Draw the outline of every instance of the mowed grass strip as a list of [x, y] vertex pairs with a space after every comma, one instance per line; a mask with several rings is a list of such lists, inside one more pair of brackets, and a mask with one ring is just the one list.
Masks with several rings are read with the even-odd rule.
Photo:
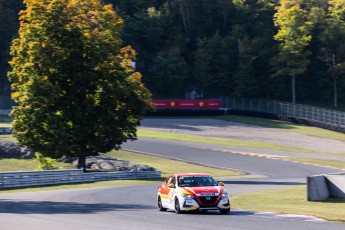
[[335, 199], [335, 198], [320, 202], [311, 202], [306, 199], [307, 195], [306, 193], [307, 189], [305, 185], [301, 186], [295, 186], [287, 188], [269, 190], [232, 196], [232, 207], [239, 210], [256, 211], [289, 214], [297, 214], [311, 216], [315, 216], [325, 220], [341, 222], [345, 222], [345, 199]]
[[0, 134], [0, 140], [12, 142], [15, 142], [16, 144], [17, 141], [12, 135], [8, 134]]
[[236, 139], [225, 138], [211, 137], [191, 135], [173, 133], [167, 132], [149, 130], [140, 129], [138, 132], [138, 137], [144, 137], [161, 139], [181, 141], [199, 143], [209, 144], [213, 144], [225, 146], [242, 147], [254, 148], [272, 150], [292, 152], [303, 153], [317, 153], [317, 152], [305, 149], [297, 148], [286, 146], [278, 145], [267, 143], [256, 141], [252, 141]]
[[[31, 159], [15, 159], [1, 158], [0, 161], [0, 172], [20, 171], [29, 171], [34, 170], [40, 165], [36, 162], [35, 162]], [[71, 169], [76, 168], [71, 164], [70, 164], [59, 162], [57, 162], [53, 164], [61, 169]]]
[[120, 150], [119, 152], [114, 150], [106, 154], [107, 156], [140, 164], [148, 165], [152, 167], [161, 172], [162, 177], [166, 177], [171, 174], [176, 173], [188, 172], [203, 173], [207, 173], [215, 177], [232, 176], [237, 176], [242, 174], [241, 172], [228, 170], [209, 167], [183, 162], [160, 157], [125, 151]]
[[215, 118], [218, 119], [229, 121], [242, 123], [255, 125], [264, 127], [271, 128], [283, 129], [290, 132], [295, 132], [313, 136], [331, 139], [343, 141], [345, 141], [345, 134], [316, 127], [301, 125], [296, 124], [283, 121], [267, 119], [262, 118], [248, 117], [240, 116], [229, 115], [225, 116], [220, 116]]
[[335, 168], [344, 169], [345, 171], [345, 162], [340, 161], [328, 160], [318, 159], [306, 158], [288, 157], [283, 159], [287, 160], [304, 163], [309, 164], [313, 164], [323, 166], [333, 167]]

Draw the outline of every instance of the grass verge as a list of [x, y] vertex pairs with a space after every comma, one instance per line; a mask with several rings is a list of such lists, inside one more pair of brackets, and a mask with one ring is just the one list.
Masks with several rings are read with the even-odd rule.
[[294, 161], [303, 163], [312, 164], [323, 166], [333, 167], [341, 169], [345, 169], [345, 162], [338, 161], [326, 160], [318, 159], [304, 158], [288, 157], [283, 159], [287, 160]]
[[228, 115], [229, 116], [222, 116], [215, 118], [218, 119], [229, 121], [249, 124], [256, 125], [264, 127], [271, 128], [283, 129], [287, 131], [291, 131], [313, 136], [331, 139], [343, 141], [345, 141], [345, 134], [333, 131], [323, 129], [315, 127], [300, 125], [283, 121], [260, 118], [249, 117]]
[[[1, 159], [0, 160], [0, 172], [19, 171], [27, 171], [34, 170], [38, 167], [38, 163], [35, 162], [31, 159], [13, 159], [3, 158]], [[59, 162], [57, 162], [53, 164], [61, 169], [70, 169], [75, 168], [73, 165], [65, 163]]]
[[236, 139], [225, 138], [209, 137], [190, 135], [165, 132], [156, 131], [148, 130], [144, 130], [140, 129], [142, 130], [138, 130], [138, 137], [145, 137], [161, 139], [181, 141], [199, 143], [220, 145], [224, 146], [241, 147], [256, 148], [261, 149], [274, 150], [291, 152], [302, 153], [317, 153], [317, 152], [309, 150], [291, 147], [271, 144], [257, 141], [252, 141]]
[[17, 141], [12, 135], [8, 134], [0, 134], [0, 140], [12, 142], [15, 142], [16, 144]]
[[330, 199], [320, 202], [311, 202], [306, 200], [306, 185], [301, 186], [295, 186], [287, 188], [256, 192], [238, 195], [232, 197], [232, 206], [234, 209], [245, 210], [251, 210], [279, 213], [290, 214], [297, 214], [310, 216], [314, 216], [331, 221], [345, 222], [345, 199]]
[[200, 172], [207, 173], [215, 177], [233, 176], [237, 176], [243, 174], [239, 172], [221, 169], [211, 167], [207, 167], [199, 165], [182, 162], [180, 161], [172, 160], [165, 158], [148, 155], [125, 151], [112, 151], [104, 155], [115, 158], [123, 160], [127, 160], [135, 163], [148, 165], [156, 169], [161, 172], [162, 177], [166, 177], [171, 174], [175, 173], [186, 172], [193, 172], [197, 173]]

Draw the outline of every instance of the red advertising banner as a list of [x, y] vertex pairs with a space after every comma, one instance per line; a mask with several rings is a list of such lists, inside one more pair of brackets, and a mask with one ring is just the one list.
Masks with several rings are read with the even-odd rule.
[[221, 100], [216, 100], [218, 99], [212, 100], [176, 100], [170, 99], [172, 100], [152, 100], [155, 105], [157, 110], [160, 109], [219, 109], [221, 106]]

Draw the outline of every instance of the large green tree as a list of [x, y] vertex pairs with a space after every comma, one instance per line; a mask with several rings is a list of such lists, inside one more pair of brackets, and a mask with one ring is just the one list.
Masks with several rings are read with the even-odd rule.
[[275, 24], [278, 28], [278, 33], [273, 37], [280, 42], [280, 52], [276, 58], [276, 75], [287, 75], [291, 77], [291, 86], [292, 102], [296, 103], [296, 94], [295, 77], [305, 72], [309, 63], [308, 57], [310, 53], [306, 48], [309, 44], [311, 40], [311, 33], [313, 25], [308, 16], [308, 11], [300, 7], [304, 0], [281, 0], [279, 6], [277, 6], [277, 12], [274, 17]]
[[51, 157], [72, 156], [79, 157], [79, 167], [85, 167], [85, 157], [120, 148], [121, 144], [127, 140], [136, 138], [136, 126], [139, 125], [146, 106], [150, 104], [150, 92], [142, 85], [140, 73], [135, 73], [130, 63], [135, 56], [134, 50], [129, 47], [122, 47], [122, 41], [119, 37], [123, 24], [122, 19], [116, 14], [111, 5], [103, 5], [100, 0], [25, 0], [26, 10], [21, 11], [19, 37], [13, 40], [11, 51], [12, 59], [10, 63], [12, 67], [9, 77], [13, 91], [12, 97], [19, 105], [13, 108], [12, 114], [15, 118], [12, 125], [14, 133], [20, 144], [25, 145], [30, 149]]

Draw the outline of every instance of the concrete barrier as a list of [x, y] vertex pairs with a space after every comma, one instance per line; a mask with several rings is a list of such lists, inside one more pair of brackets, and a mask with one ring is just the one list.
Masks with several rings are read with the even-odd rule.
[[326, 180], [324, 176], [322, 175], [318, 175], [316, 176], [312, 176], [307, 178], [307, 197], [308, 201], [320, 201], [329, 198], [329, 191], [328, 189]]
[[345, 198], [345, 173], [338, 173], [334, 174], [330, 174], [318, 175], [307, 177], [307, 200], [310, 201], [320, 201], [328, 199], [330, 197], [341, 198]]
[[341, 198], [345, 198], [345, 173], [340, 173], [336, 174], [331, 174], [325, 175], [325, 177], [327, 180], [327, 185], [330, 195], [330, 196], [335, 197]]

